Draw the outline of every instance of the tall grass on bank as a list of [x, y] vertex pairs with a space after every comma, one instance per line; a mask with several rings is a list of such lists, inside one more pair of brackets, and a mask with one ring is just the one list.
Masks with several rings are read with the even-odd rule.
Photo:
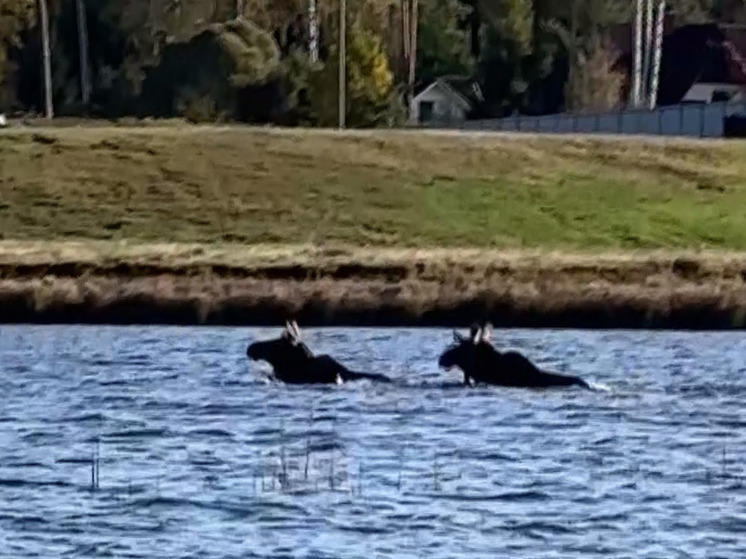
[[276, 246], [132, 245], [101, 242], [72, 243], [0, 241], [0, 322], [67, 322], [193, 324], [280, 324], [282, 318], [292, 316], [307, 324], [444, 325], [463, 326], [480, 317], [489, 317], [498, 325], [598, 327], [649, 327], [740, 328], [746, 325], [746, 254], [733, 252], [655, 252], [643, 254], [615, 253], [594, 254], [470, 249], [329, 248]]

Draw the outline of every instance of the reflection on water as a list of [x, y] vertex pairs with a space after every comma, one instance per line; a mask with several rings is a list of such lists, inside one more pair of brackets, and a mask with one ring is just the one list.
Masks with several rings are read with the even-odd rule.
[[[595, 557], [604, 552], [617, 557], [746, 557], [746, 414], [745, 337], [738, 333], [684, 333], [541, 331], [495, 331], [498, 346], [518, 348], [545, 367], [609, 386], [611, 392], [460, 387], [460, 375], [437, 370], [437, 357], [452, 338], [448, 330], [346, 329], [305, 330], [311, 349], [332, 354], [354, 369], [389, 374], [396, 383], [309, 387], [267, 383], [264, 365], [246, 362], [245, 347], [249, 340], [277, 335], [280, 329], [129, 328], [4, 326], [0, 328], [0, 530], [1, 557], [364, 557]], [[95, 454], [98, 447], [98, 488], [93, 487]]]

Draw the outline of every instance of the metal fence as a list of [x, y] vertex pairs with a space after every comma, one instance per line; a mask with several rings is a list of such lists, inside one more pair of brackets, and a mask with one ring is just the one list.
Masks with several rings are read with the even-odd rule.
[[588, 133], [633, 134], [704, 137], [746, 136], [746, 102], [717, 102], [705, 104], [683, 104], [658, 108], [653, 110], [645, 109], [624, 110], [616, 112], [572, 114], [568, 113], [542, 116], [529, 116], [521, 115], [498, 119], [470, 120], [458, 122], [441, 120], [422, 124], [424, 128], [456, 128], [470, 130], [546, 133], [560, 133], [579, 134]]

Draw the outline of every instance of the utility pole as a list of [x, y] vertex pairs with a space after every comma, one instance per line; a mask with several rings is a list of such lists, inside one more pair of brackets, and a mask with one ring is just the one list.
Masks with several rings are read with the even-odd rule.
[[339, 128], [344, 130], [346, 123], [346, 33], [346, 0], [340, 0], [340, 6], [339, 43]]
[[409, 9], [409, 0], [400, 0], [402, 45], [401, 62], [401, 67], [402, 77], [406, 74], [409, 62], [409, 50], [411, 45], [410, 36]]
[[411, 13], [410, 20], [411, 30], [409, 35], [411, 43], [409, 50], [409, 77], [408, 81], [410, 102], [413, 95], [416, 76], [417, 48], [418, 22], [418, 0], [411, 0]]
[[316, 4], [316, 0], [309, 0], [308, 9], [309, 43], [309, 54], [311, 64], [318, 62], [318, 25]]
[[666, 0], [659, 0], [657, 17], [655, 35], [655, 44], [654, 57], [651, 81], [649, 102], [651, 110], [655, 109], [657, 103], [660, 69], [662, 57], [662, 48], [664, 31], [664, 27], [666, 4]]
[[80, 69], [81, 91], [83, 104], [87, 107], [90, 101], [89, 62], [88, 57], [88, 40], [86, 12], [84, 0], [77, 0], [78, 31], [79, 39], [79, 51]]
[[643, 0], [636, 0], [636, 6], [634, 31], [634, 42], [632, 80], [631, 105], [636, 109], [641, 103], [641, 92], [642, 70], [641, 66], [642, 62], [642, 24]]
[[401, 55], [402, 65], [402, 75], [406, 80], [405, 101], [408, 108], [410, 108], [416, 77], [417, 47], [418, 19], [418, 0], [401, 0], [400, 4], [401, 8], [401, 17], [402, 51]]
[[49, 35], [49, 24], [48, 9], [46, 0], [38, 0], [39, 4], [41, 21], [43, 57], [43, 70], [44, 80], [45, 102], [46, 116], [50, 121], [54, 116], [52, 95], [51, 72], [51, 59]]

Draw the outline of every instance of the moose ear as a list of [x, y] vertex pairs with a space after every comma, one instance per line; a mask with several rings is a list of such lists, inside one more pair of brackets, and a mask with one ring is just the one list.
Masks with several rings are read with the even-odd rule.
[[482, 328], [479, 328], [474, 336], [473, 340], [472, 340], [475, 345], [479, 344], [481, 340], [482, 336]]

